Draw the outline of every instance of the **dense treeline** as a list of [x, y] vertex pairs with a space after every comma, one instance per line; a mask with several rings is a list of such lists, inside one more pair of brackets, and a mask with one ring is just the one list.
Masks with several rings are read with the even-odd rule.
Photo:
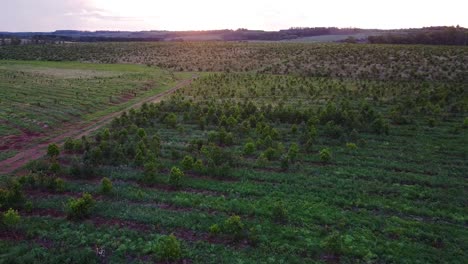
[[430, 28], [425, 30], [417, 31], [413, 31], [406, 33], [391, 34], [376, 36], [369, 36], [368, 41], [373, 44], [415, 44], [438, 45], [457, 45], [464, 46], [468, 45], [468, 30], [464, 28], [456, 27], [443, 27], [441, 28]]

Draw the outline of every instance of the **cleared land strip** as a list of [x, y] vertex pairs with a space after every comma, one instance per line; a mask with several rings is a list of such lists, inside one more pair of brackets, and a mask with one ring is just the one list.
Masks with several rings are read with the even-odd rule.
[[121, 111], [115, 112], [102, 117], [90, 123], [79, 123], [71, 126], [63, 133], [57, 136], [47, 140], [35, 146], [19, 150], [16, 155], [0, 162], [0, 174], [8, 174], [23, 166], [28, 162], [39, 158], [43, 156], [48, 145], [54, 143], [63, 144], [66, 138], [72, 137], [73, 138], [79, 138], [89, 134], [97, 130], [112, 121], [116, 117], [129, 110], [132, 108], [137, 108], [146, 103], [156, 103], [161, 101], [164, 97], [173, 93], [177, 90], [189, 84], [199, 76], [194, 74], [191, 79], [181, 81], [172, 88], [161, 93], [150, 97], [145, 98], [129, 107]]

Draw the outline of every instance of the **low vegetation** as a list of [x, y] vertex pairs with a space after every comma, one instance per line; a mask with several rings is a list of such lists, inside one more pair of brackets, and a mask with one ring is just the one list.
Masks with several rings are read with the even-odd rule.
[[[152, 262], [209, 263], [237, 262], [252, 263], [417, 263], [462, 262], [467, 258], [466, 197], [468, 163], [466, 157], [467, 96], [463, 77], [456, 72], [438, 71], [439, 67], [458, 67], [465, 60], [455, 55], [465, 50], [445, 47], [422, 47], [313, 46], [230, 43], [208, 43], [209, 50], [200, 43], [154, 44], [122, 44], [123, 51], [134, 46], [136, 52], [152, 47], [159, 47], [155, 54], [187, 47], [187, 52], [159, 62], [188, 70], [200, 65], [215, 70], [223, 59], [208, 64], [188, 57], [186, 61], [170, 64], [169, 60], [180, 60], [196, 52], [230, 48], [232, 53], [240, 53], [240, 47], [264, 50], [265, 60], [250, 58], [252, 64], [264, 63], [272, 51], [279, 57], [292, 55], [292, 47], [299, 47], [294, 59], [267, 66], [280, 67], [296, 64], [297, 69], [304, 69], [302, 55], [318, 48], [323, 56], [336, 56], [341, 60], [364, 53], [360, 66], [370, 62], [369, 56], [383, 61], [400, 52], [402, 57], [394, 57], [399, 67], [354, 78], [350, 64], [334, 70], [332, 74], [305, 76], [298, 74], [277, 75], [264, 72], [285, 73], [255, 66], [256, 72], [239, 73], [225, 72], [204, 74], [189, 86], [182, 88], [162, 102], [127, 111], [116, 118], [106, 127], [89, 136], [68, 140], [64, 146], [51, 147], [43, 159], [30, 164], [20, 177], [7, 177], [0, 192], [0, 211], [17, 210], [21, 220], [0, 239], [0, 259], [7, 261], [25, 262], [39, 259], [51, 263], [76, 262], [91, 263]], [[453, 60], [439, 64], [429, 62], [420, 68], [398, 64], [406, 56], [406, 64], [416, 63], [407, 57], [434, 59], [428, 50], [453, 55]], [[44, 52], [41, 47], [19, 47], [26, 55]], [[239, 70], [245, 55], [240, 55], [238, 65], [226, 65], [226, 69]], [[100, 49], [102, 44], [82, 44], [79, 49]], [[70, 47], [56, 46], [58, 57]], [[104, 60], [113, 53], [93, 53]], [[419, 72], [411, 77], [405, 76], [406, 70]], [[6, 239], [14, 235], [21, 236], [22, 240]], [[337, 55], [337, 47], [344, 51], [344, 55]]]

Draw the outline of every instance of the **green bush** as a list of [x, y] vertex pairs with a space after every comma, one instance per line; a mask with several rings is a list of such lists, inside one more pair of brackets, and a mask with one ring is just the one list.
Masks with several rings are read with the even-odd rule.
[[19, 223], [21, 218], [17, 210], [13, 210], [12, 207], [2, 214], [2, 224], [6, 226], [8, 228], [13, 228]]
[[205, 171], [205, 167], [202, 160], [200, 159], [198, 159], [195, 163], [194, 161], [193, 167], [194, 171], [198, 173], [204, 173]]
[[255, 143], [251, 142], [249, 142], [245, 144], [243, 150], [244, 155], [251, 155], [255, 152], [256, 148]]
[[320, 158], [321, 161], [325, 163], [327, 163], [331, 161], [332, 157], [332, 153], [330, 149], [326, 148], [324, 149], [323, 149], [319, 152]]
[[209, 230], [210, 234], [214, 235], [219, 234], [221, 230], [218, 224], [214, 224], [210, 226]]
[[468, 117], [465, 117], [463, 123], [463, 128], [466, 129], [468, 128]]
[[299, 152], [299, 148], [297, 144], [295, 143], [293, 143], [290, 147], [288, 151], [288, 158], [293, 164], [297, 159], [297, 157]]
[[73, 151], [74, 149], [74, 142], [72, 138], [68, 137], [65, 142], [64, 145], [64, 149], [67, 151]]
[[66, 206], [66, 211], [68, 218], [73, 219], [83, 219], [89, 216], [95, 204], [95, 201], [92, 196], [88, 193], [84, 193], [81, 198], [71, 198], [68, 202]]
[[144, 174], [143, 181], [147, 183], [154, 183], [156, 180], [158, 169], [156, 162], [149, 162], [144, 164]]
[[346, 148], [350, 150], [355, 150], [357, 149], [357, 145], [354, 143], [346, 143]]
[[267, 158], [264, 153], [261, 153], [259, 157], [257, 159], [255, 165], [258, 167], [265, 167], [268, 163], [269, 160]]
[[112, 189], [113, 188], [112, 183], [110, 179], [106, 177], [104, 177], [101, 182], [101, 193], [106, 194], [107, 194], [111, 193]]
[[292, 134], [296, 134], [298, 130], [298, 128], [296, 124], [295, 124], [291, 126], [291, 132]]
[[155, 248], [154, 250], [159, 260], [164, 261], [176, 261], [180, 259], [182, 255], [182, 252], [180, 243], [177, 239], [172, 233], [171, 235], [167, 236], [163, 236], [159, 238]]
[[176, 167], [172, 167], [169, 178], [168, 183], [172, 186], [177, 188], [181, 187], [182, 183], [182, 178], [184, 177], [184, 173], [178, 168]]
[[173, 113], [171, 113], [165, 117], [163, 123], [172, 128], [176, 128], [177, 124], [177, 115]]
[[56, 175], [54, 174], [59, 174], [61, 170], [61, 166], [60, 165], [57, 161], [53, 161], [50, 165], [48, 169], [49, 173], [53, 174]]
[[49, 144], [48, 147], [47, 151], [47, 155], [52, 159], [56, 159], [59, 155], [60, 154], [60, 150], [57, 144]]
[[0, 189], [0, 208], [4, 208], [21, 206], [24, 202], [25, 198], [23, 193], [22, 186], [18, 181], [13, 181], [8, 184], [6, 191], [5, 189]]
[[263, 153], [265, 156], [269, 161], [273, 160], [277, 158], [277, 154], [278, 154], [276, 150], [274, 148], [270, 147], [263, 152]]
[[379, 117], [374, 120], [371, 125], [373, 131], [378, 134], [388, 134], [389, 132], [389, 127], [388, 122], [387, 122], [381, 117]]
[[224, 225], [224, 232], [232, 237], [237, 240], [242, 239], [244, 235], [244, 225], [242, 221], [241, 220], [240, 216], [234, 215], [225, 220]]
[[193, 157], [187, 155], [187, 157], [186, 155], [182, 161], [181, 160], [181, 165], [182, 169], [187, 171], [192, 169], [194, 164], [194, 160]]
[[65, 189], [65, 183], [63, 179], [59, 178], [55, 178], [53, 181], [53, 183], [51, 187], [50, 187], [51, 189], [56, 191], [59, 192], [63, 192]]

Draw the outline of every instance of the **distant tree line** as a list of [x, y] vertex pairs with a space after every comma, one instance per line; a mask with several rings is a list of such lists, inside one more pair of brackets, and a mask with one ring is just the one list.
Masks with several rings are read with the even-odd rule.
[[420, 30], [412, 31], [401, 33], [390, 34], [377, 36], [369, 36], [368, 39], [369, 43], [376, 44], [416, 44], [439, 45], [457, 45], [466, 46], [468, 43], [468, 29], [457, 26], [458, 27], [436, 27], [424, 28]]
[[22, 41], [21, 39], [15, 36], [8, 36], [0, 35], [0, 46], [11, 45], [20, 45]]
[[362, 32], [366, 32], [363, 29], [351, 28], [321, 27], [307, 28], [291, 28], [290, 29], [271, 32], [265, 31], [256, 31], [243, 29], [239, 29], [235, 31], [231, 31], [224, 34], [223, 39], [226, 40], [267, 40], [271, 41], [292, 39], [325, 35], [340, 35], [353, 34]]

